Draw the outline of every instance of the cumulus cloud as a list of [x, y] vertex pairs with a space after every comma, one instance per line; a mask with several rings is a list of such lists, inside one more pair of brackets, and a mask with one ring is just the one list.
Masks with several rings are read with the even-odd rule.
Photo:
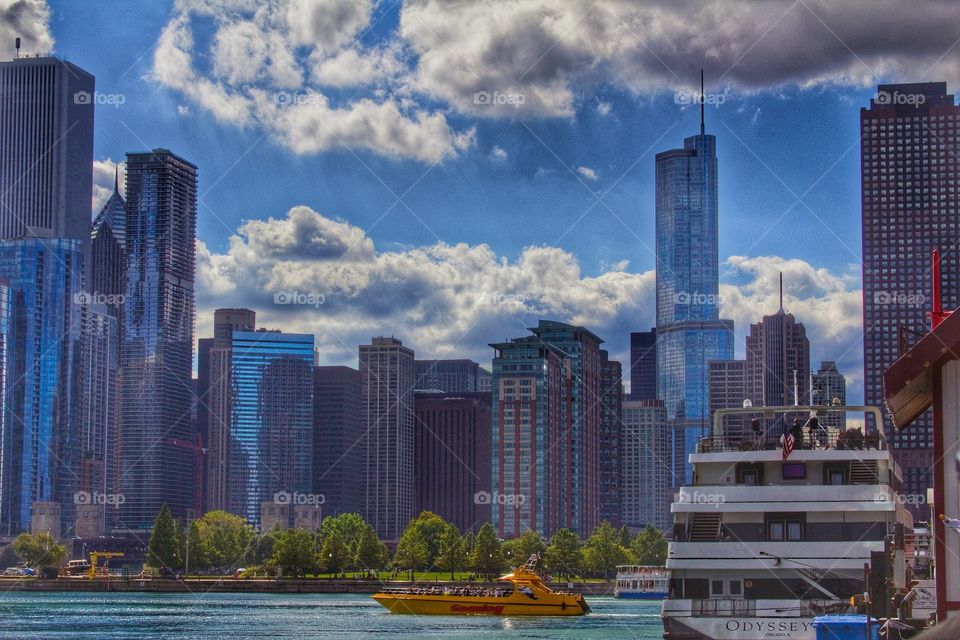
[[598, 175], [595, 170], [589, 167], [583, 166], [579, 166], [576, 170], [579, 175], [584, 178], [591, 181], [595, 181], [598, 179]]
[[920, 80], [925, 70], [937, 79], [960, 80], [960, 63], [955, 55], [947, 55], [960, 35], [953, 0], [920, 0], [909, 3], [886, 0], [831, 1], [737, 0], [635, 2], [623, 0], [596, 3], [589, 0], [522, 0], [506, 3], [490, 0], [456, 3], [445, 0], [413, 0], [403, 5], [400, 32], [420, 58], [416, 71], [417, 88], [465, 112], [481, 116], [517, 117], [515, 106], [504, 103], [497, 108], [478, 108], [471, 97], [478, 91], [523, 95], [522, 114], [564, 118], [574, 113], [579, 95], [592, 85], [611, 82], [635, 92], [692, 90], [702, 66], [711, 82], [749, 92], [787, 84], [806, 86], [827, 82], [866, 86], [881, 78]]
[[11, 59], [15, 53], [15, 38], [21, 38], [21, 54], [31, 55], [35, 53], [46, 54], [54, 49], [54, 39], [50, 31], [50, 10], [45, 0], [0, 0], [0, 59]]
[[[468, 357], [487, 364], [493, 355], [488, 343], [522, 335], [542, 317], [585, 325], [606, 340], [608, 349], [629, 368], [629, 334], [654, 324], [655, 272], [631, 273], [626, 260], [606, 262], [598, 275], [585, 275], [575, 255], [557, 247], [530, 246], [513, 259], [496, 254], [489, 246], [442, 243], [396, 251], [380, 251], [362, 229], [299, 205], [281, 217], [247, 221], [237, 230], [221, 254], [198, 242], [197, 263], [198, 336], [209, 335], [215, 307], [244, 306], [257, 310], [260, 325], [316, 334], [322, 362], [356, 364], [356, 346], [379, 334], [395, 335], [417, 351], [419, 357]], [[855, 394], [862, 383], [860, 356], [860, 294], [855, 273], [837, 274], [803, 261], [770, 256], [752, 257], [734, 256], [725, 261], [722, 314], [736, 321], [738, 355], [743, 358], [743, 338], [751, 324], [778, 309], [778, 273], [784, 272], [786, 309], [806, 325], [812, 348], [811, 362], [814, 367], [822, 360], [838, 360]]]
[[490, 159], [497, 161], [505, 161], [508, 157], [508, 153], [504, 149], [500, 147], [495, 145], [491, 150], [490, 155]]
[[[474, 130], [453, 130], [441, 110], [419, 106], [400, 90], [384, 92], [373, 86], [381, 81], [400, 84], [407, 67], [399, 61], [400, 47], [357, 48], [356, 38], [370, 20], [371, 3], [342, 0], [309, 0], [229, 3], [218, 0], [179, 1], [170, 20], [161, 32], [154, 55], [152, 77], [159, 83], [178, 92], [222, 123], [262, 129], [295, 153], [310, 154], [343, 147], [432, 163], [456, 156], [474, 144]], [[322, 86], [370, 88], [354, 97], [335, 100], [318, 88]], [[208, 42], [198, 42], [195, 34], [213, 30]], [[209, 70], [200, 63], [209, 59]]]
[[94, 217], [99, 213], [103, 206], [114, 192], [116, 171], [120, 172], [118, 183], [120, 194], [125, 196], [125, 162], [114, 162], [111, 158], [103, 160], [95, 160], [93, 167], [93, 190], [92, 213]]

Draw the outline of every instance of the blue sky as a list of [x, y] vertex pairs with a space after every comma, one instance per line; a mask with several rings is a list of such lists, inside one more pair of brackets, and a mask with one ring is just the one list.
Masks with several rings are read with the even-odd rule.
[[[199, 165], [198, 336], [208, 333], [212, 308], [244, 304], [257, 308], [262, 324], [316, 332], [324, 361], [355, 363], [355, 345], [375, 333], [395, 333], [425, 356], [491, 358], [486, 343], [519, 334], [540, 315], [585, 323], [607, 339], [611, 352], [625, 360], [629, 330], [645, 330], [653, 320], [654, 155], [698, 131], [699, 112], [682, 100], [706, 67], [708, 97], [707, 130], [717, 136], [720, 173], [720, 254], [725, 313], [737, 320], [737, 354], [748, 323], [775, 309], [776, 272], [786, 271], [787, 307], [808, 325], [814, 361], [836, 358], [851, 379], [853, 398], [860, 392], [860, 236], [858, 115], [882, 81], [958, 80], [956, 11], [946, 2], [921, 2], [908, 11], [891, 4], [885, 16], [870, 3], [786, 2], [634, 3], [531, 0], [488, 7], [478, 2], [456, 7], [433, 0], [406, 3], [327, 0], [280, 2], [30, 2], [31, 14], [17, 16], [29, 50], [46, 46], [96, 75], [98, 91], [124, 103], [97, 105], [95, 149], [98, 185], [108, 186], [113, 164], [127, 152], [164, 146]], [[273, 294], [289, 290], [321, 292], [327, 303], [320, 309], [273, 305]], [[521, 105], [477, 105], [477, 91], [523, 96]], [[313, 103], [277, 105], [280, 94]], [[8, 55], [8, 31], [0, 29], [2, 55]]]

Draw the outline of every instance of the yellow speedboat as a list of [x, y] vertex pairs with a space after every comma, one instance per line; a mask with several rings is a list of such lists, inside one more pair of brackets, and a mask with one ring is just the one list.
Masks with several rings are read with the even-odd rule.
[[387, 589], [372, 596], [375, 600], [393, 613], [448, 615], [502, 615], [506, 616], [527, 615], [549, 616], [554, 615], [581, 615], [591, 610], [581, 594], [556, 591], [549, 588], [535, 571], [540, 555], [534, 553], [527, 562], [510, 573], [499, 578], [497, 587], [481, 587], [472, 585], [454, 586], [417, 586], [401, 589]]

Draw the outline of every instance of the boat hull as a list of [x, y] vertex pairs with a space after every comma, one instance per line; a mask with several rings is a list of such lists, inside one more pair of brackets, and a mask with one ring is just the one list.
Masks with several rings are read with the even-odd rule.
[[670, 640], [815, 640], [816, 634], [813, 625], [813, 617], [697, 617], [664, 617], [664, 639]]
[[571, 616], [582, 615], [590, 611], [584, 599], [571, 596], [558, 596], [554, 598], [541, 597], [535, 602], [524, 596], [517, 597], [491, 598], [378, 593], [371, 597], [393, 613], [429, 615], [486, 615], [509, 616]]
[[626, 592], [622, 591], [616, 593], [615, 596], [618, 599], [629, 599], [652, 600], [664, 600], [669, 595], [665, 592]]

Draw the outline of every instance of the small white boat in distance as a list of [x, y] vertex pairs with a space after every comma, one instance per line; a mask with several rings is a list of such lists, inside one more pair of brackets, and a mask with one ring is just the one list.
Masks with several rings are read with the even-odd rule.
[[667, 597], [668, 593], [669, 572], [663, 566], [633, 565], [619, 565], [614, 594], [616, 598], [629, 599], [663, 599]]

